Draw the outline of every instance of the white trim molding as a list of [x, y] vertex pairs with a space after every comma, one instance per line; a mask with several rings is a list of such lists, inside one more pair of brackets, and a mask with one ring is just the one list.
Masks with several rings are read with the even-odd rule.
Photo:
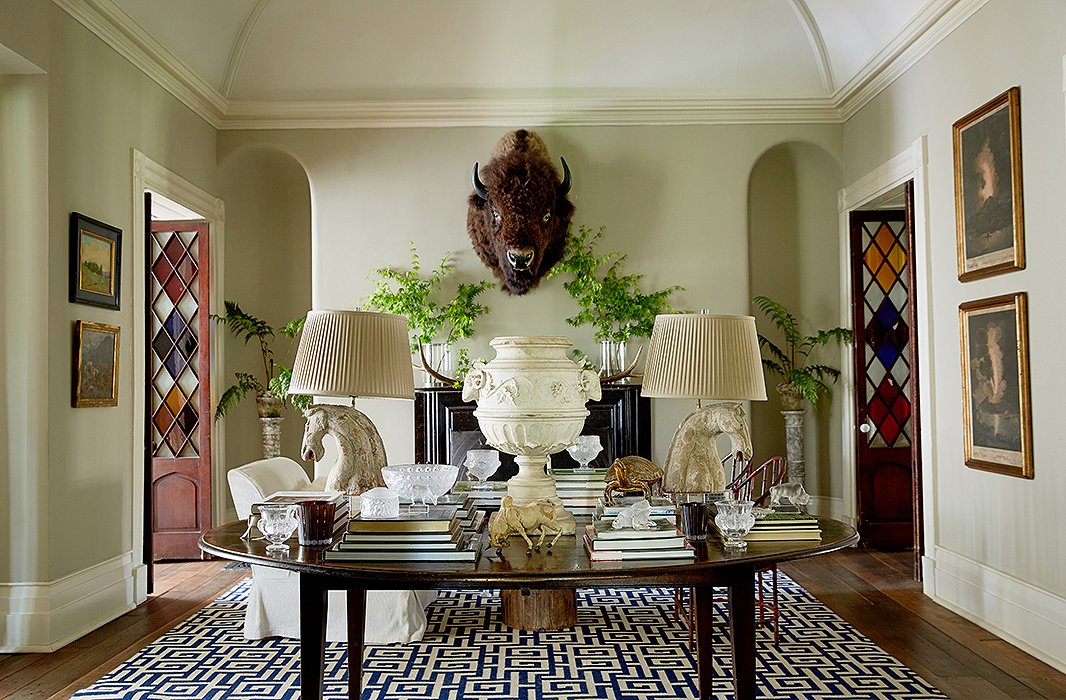
[[386, 101], [355, 100], [318, 102], [290, 101], [264, 102], [229, 100], [247, 40], [267, 3], [261, 0], [252, 8], [232, 46], [222, 85], [215, 88], [155, 39], [114, 0], [53, 0], [57, 5], [212, 126], [228, 130], [504, 126], [666, 125], [842, 123], [851, 117], [989, 1], [985, 0], [935, 0], [909, 21], [883, 49], [870, 59], [853, 77], [830, 93], [834, 86], [831, 62], [805, 0], [791, 0], [811, 43], [828, 94], [820, 97], [785, 97], [770, 99], [657, 96], [546, 97], [542, 96], [493, 99], [394, 100]]
[[[931, 276], [929, 271], [928, 174], [927, 137], [923, 135], [907, 149], [841, 190], [838, 199], [840, 240], [839, 257], [841, 280], [841, 326], [851, 327], [851, 295], [850, 228], [849, 213], [911, 179], [914, 187], [913, 219], [915, 246], [912, 256], [916, 278], [915, 287], [917, 302], [914, 306], [917, 327], [922, 344], [918, 359], [919, 395], [919, 409], [933, 407], [932, 372]], [[845, 461], [842, 477], [844, 518], [854, 523], [857, 513], [855, 468], [855, 413], [853, 397], [855, 379], [850, 347], [841, 349], [841, 381], [850, 399], [842, 408], [842, 450]], [[935, 514], [936, 474], [933, 466], [935, 419], [932, 411], [926, 409], [921, 415], [922, 426], [920, 450], [922, 470], [923, 518], [925, 552], [934, 545], [936, 528]]]
[[925, 593], [938, 603], [991, 632], [1062, 672], [1066, 672], [1066, 648], [1061, 641], [1066, 638], [1066, 599], [942, 547], [936, 547], [930, 560], [923, 563]]
[[[136, 149], [132, 149], [133, 226], [138, 235], [133, 235], [133, 279], [145, 280], [146, 239], [143, 235], [144, 209], [143, 193], [147, 190], [163, 195], [203, 217], [209, 223], [209, 252], [212, 277], [208, 311], [215, 314], [221, 307], [224, 298], [222, 281], [225, 202], [163, 166]], [[135, 456], [134, 465], [131, 511], [134, 515], [131, 535], [138, 564], [143, 564], [144, 475], [140, 455], [144, 455], [146, 402], [144, 383], [140, 376], [146, 363], [147, 332], [145, 317], [141, 312], [147, 305], [143, 283], [133, 288], [134, 319], [132, 338], [133, 359], [130, 380], [134, 385], [132, 452]], [[225, 438], [222, 423], [213, 426], [211, 445], [212, 518], [215, 523], [223, 523], [228, 505], [224, 454]], [[211, 405], [215, 405], [220, 394], [220, 369], [222, 365], [222, 345], [212, 330], [211, 345], [210, 385]]]
[[854, 517], [848, 514], [845, 509], [843, 498], [834, 497], [811, 496], [808, 504], [807, 509], [811, 514], [844, 521], [853, 526], [856, 523]]
[[13, 583], [0, 584], [0, 611], [3, 617], [3, 642], [0, 653], [42, 653], [54, 651], [94, 630], [133, 609], [137, 605], [136, 584], [137, 574], [131, 551], [53, 582]]

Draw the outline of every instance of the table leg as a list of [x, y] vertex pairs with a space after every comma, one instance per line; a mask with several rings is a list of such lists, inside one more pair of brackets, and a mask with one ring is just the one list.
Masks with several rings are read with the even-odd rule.
[[312, 575], [300, 574], [300, 700], [322, 700], [323, 694], [324, 659], [325, 652], [327, 603], [328, 591], [323, 581]]
[[[689, 605], [694, 606], [695, 616], [696, 654], [698, 676], [698, 697], [702, 700], [712, 700], [713, 696], [712, 686], [713, 682], [713, 588], [709, 586], [696, 586], [693, 590]], [[690, 628], [690, 637], [693, 632]]]
[[728, 589], [730, 628], [734, 670], [734, 687], [736, 700], [751, 700], [755, 697], [756, 675], [755, 613], [754, 569], [741, 569], [731, 582]]
[[347, 628], [348, 650], [348, 700], [361, 700], [361, 669], [364, 645], [366, 596], [366, 589], [348, 589], [347, 594]]

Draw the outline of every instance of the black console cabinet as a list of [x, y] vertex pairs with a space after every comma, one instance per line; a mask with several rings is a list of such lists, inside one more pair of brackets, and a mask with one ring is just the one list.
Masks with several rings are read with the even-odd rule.
[[[416, 388], [415, 409], [415, 461], [419, 463], [444, 463], [462, 465], [467, 450], [487, 446], [473, 413], [477, 405], [473, 402], [462, 402], [460, 389], [446, 387]], [[591, 465], [606, 467], [618, 457], [635, 455], [651, 459], [651, 430], [650, 399], [640, 397], [640, 384], [617, 384], [603, 387], [601, 400], [587, 402], [589, 413], [582, 434], [600, 435], [604, 448]], [[512, 456], [501, 453], [501, 466], [491, 480], [504, 480], [518, 472]], [[551, 456], [552, 468], [577, 466], [566, 451]]]

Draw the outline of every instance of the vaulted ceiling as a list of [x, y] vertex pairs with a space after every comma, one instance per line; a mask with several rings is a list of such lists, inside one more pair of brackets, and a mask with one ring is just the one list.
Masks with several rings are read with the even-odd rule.
[[62, 0], [54, 0], [217, 127], [232, 128], [507, 123], [691, 123], [737, 121], [841, 121], [978, 8], [985, 0], [523, 0]]

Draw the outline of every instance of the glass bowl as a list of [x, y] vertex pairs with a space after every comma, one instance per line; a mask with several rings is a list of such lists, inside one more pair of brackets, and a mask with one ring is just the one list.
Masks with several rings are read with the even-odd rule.
[[456, 482], [459, 470], [459, 466], [439, 464], [403, 464], [382, 466], [381, 473], [388, 488], [413, 505], [418, 500], [436, 505], [438, 498], [448, 492]]

